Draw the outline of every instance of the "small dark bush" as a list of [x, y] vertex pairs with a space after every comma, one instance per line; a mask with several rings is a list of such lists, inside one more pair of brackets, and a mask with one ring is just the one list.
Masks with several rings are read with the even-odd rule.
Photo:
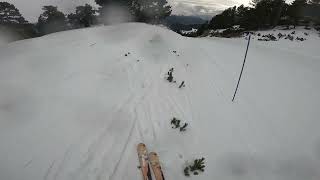
[[178, 120], [178, 119], [174, 117], [171, 121], [172, 128], [174, 129], [178, 129], [179, 127], [180, 132], [182, 132], [186, 131], [186, 127], [188, 126], [188, 123], [184, 123], [181, 127], [181, 120]]
[[229, 28], [225, 30], [222, 32], [222, 37], [230, 38], [233, 37], [240, 37], [243, 33], [243, 29], [237, 29]]
[[174, 69], [172, 68], [168, 71], [167, 75], [168, 75], [167, 79], [170, 83], [173, 82], [173, 73]]
[[180, 128], [180, 124], [181, 120], [178, 120], [178, 119], [174, 117], [171, 121], [171, 125], [173, 125], [172, 128], [175, 129]]
[[201, 172], [202, 172], [206, 171], [204, 170], [205, 166], [205, 161], [204, 163], [205, 158], [200, 158], [202, 159], [195, 159], [192, 165], [188, 165], [188, 166], [184, 168], [184, 172], [185, 176], [190, 176], [190, 172], [191, 172], [195, 175], [198, 175], [200, 171]]
[[189, 167], [186, 167], [184, 170], [184, 175], [188, 177], [190, 176], [189, 169]]
[[286, 39], [288, 39], [292, 41], [294, 40], [294, 37], [292, 35], [288, 34], [285, 38]]
[[278, 38], [280, 39], [286, 36], [286, 34], [278, 33]]
[[296, 37], [296, 40], [301, 41], [305, 41], [307, 39], [304, 38]]
[[266, 34], [268, 35], [263, 35], [262, 38], [257, 39], [260, 41], [277, 41], [277, 38], [272, 34]]

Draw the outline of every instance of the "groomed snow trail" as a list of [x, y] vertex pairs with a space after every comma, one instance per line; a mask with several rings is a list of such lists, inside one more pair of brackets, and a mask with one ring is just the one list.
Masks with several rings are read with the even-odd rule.
[[[248, 55], [247, 64], [235, 103], [231, 102], [233, 93], [241, 66], [246, 45], [245, 39], [228, 39], [208, 38], [194, 39], [182, 37], [164, 28], [144, 24], [131, 23], [112, 26], [89, 28], [52, 34], [44, 37], [16, 42], [0, 48], [0, 180], [98, 180], [141, 179], [136, 151], [136, 145], [141, 142], [147, 144], [149, 151], [158, 151], [166, 179], [184, 180], [183, 169], [186, 162], [197, 158], [206, 157], [206, 169], [204, 173], [190, 178], [200, 180], [214, 179], [225, 180], [262, 180], [266, 179], [285, 180], [320, 180], [320, 111], [319, 81], [320, 73], [320, 53], [312, 47], [320, 44], [320, 39], [314, 35], [314, 40], [302, 42], [293, 42], [292, 49], [287, 49], [287, 42], [263, 42], [253, 41]], [[183, 134], [171, 128], [170, 121], [174, 116], [190, 124]], [[173, 76], [177, 83], [169, 83], [164, 79], [170, 68], [174, 68]], [[187, 86], [179, 90], [178, 85], [184, 80]]]

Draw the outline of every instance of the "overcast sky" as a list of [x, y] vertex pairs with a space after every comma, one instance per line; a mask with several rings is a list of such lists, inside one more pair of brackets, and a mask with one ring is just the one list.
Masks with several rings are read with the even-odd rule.
[[[243, 4], [248, 5], [251, 0], [167, 0], [172, 5], [174, 14], [189, 15], [208, 15], [212, 16], [216, 14], [217, 11], [220, 11], [232, 6], [237, 5]], [[2, 0], [14, 4], [21, 12], [26, 19], [32, 22], [36, 22], [38, 17], [41, 13], [41, 7], [45, 5], [54, 5], [58, 6], [58, 8], [64, 12], [70, 12], [74, 10], [75, 6], [80, 5], [87, 3], [94, 5], [94, 0]]]

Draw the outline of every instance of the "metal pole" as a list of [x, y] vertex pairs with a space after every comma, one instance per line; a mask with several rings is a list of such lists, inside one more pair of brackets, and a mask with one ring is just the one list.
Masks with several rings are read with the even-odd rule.
[[246, 51], [242, 67], [241, 71], [237, 85], [236, 89], [234, 93], [234, 95], [232, 101], [233, 102], [234, 102], [235, 97], [238, 90], [239, 85], [243, 72], [246, 60], [249, 47], [251, 38], [251, 34], [250, 33], [249, 38]]

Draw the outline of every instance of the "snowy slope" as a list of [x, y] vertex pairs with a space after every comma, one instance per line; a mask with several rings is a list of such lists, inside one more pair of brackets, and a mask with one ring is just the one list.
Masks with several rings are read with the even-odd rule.
[[[156, 151], [160, 156], [166, 179], [171, 180], [188, 179], [183, 175], [184, 162], [203, 157], [206, 157], [206, 171], [200, 175], [187, 178], [201, 180], [215, 179], [224, 180], [320, 180], [320, 114], [319, 110], [320, 104], [320, 52], [313, 46], [319, 46], [320, 39], [314, 35], [314, 40], [289, 44], [285, 42], [263, 42], [253, 41], [250, 48], [247, 63], [236, 102], [231, 102], [233, 93], [242, 63], [246, 43], [244, 39], [226, 39], [212, 38], [194, 39], [186, 38], [160, 27], [133, 23], [113, 26], [84, 29], [53, 34], [40, 38], [16, 42], [0, 47], [0, 179], [7, 180], [96, 180], [141, 179], [136, 152], [136, 145], [140, 142], [146, 143], [150, 151]], [[190, 124], [187, 130], [184, 134], [170, 128], [170, 120], [174, 116]], [[175, 68], [174, 76], [178, 84], [171, 84], [163, 78], [171, 67]], [[177, 85], [185, 80], [187, 86], [180, 90]]]

